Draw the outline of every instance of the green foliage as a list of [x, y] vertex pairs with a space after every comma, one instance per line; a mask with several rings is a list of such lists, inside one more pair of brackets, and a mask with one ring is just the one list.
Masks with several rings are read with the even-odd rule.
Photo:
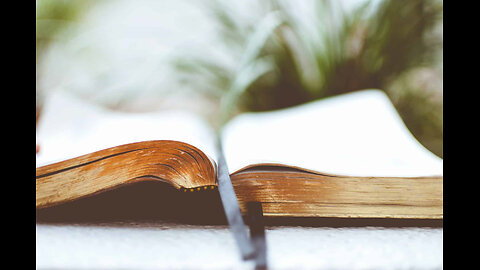
[[[436, 32], [442, 21], [443, 5], [441, 1], [429, 0], [418, 0], [400, 1], [388, 0], [380, 1], [375, 7], [369, 1], [347, 13], [337, 1], [316, 1], [312, 14], [295, 13], [288, 1], [260, 1], [248, 21], [241, 21], [228, 5], [218, 1], [210, 2], [208, 8], [216, 19], [222, 43], [228, 50], [236, 65], [227, 65], [215, 59], [195, 58], [181, 59], [177, 62], [179, 70], [197, 78], [202, 78], [202, 83], [198, 84], [198, 80], [190, 79], [209, 96], [213, 99], [221, 101], [221, 113], [225, 121], [237, 111], [260, 111], [278, 109], [333, 95], [369, 88], [382, 89], [389, 95], [409, 128], [416, 137], [438, 155], [443, 156], [443, 116], [441, 60], [443, 37]], [[434, 84], [438, 89], [427, 89], [408, 80], [420, 67], [438, 74], [433, 79], [441, 82]], [[436, 92], [436, 98], [431, 98], [431, 91]]]

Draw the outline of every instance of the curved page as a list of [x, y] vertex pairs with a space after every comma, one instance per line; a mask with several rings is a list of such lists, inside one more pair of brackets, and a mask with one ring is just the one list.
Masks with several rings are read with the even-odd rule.
[[364, 90], [358, 92], [346, 94], [286, 109], [268, 112], [243, 114], [236, 117], [229, 122], [224, 129], [222, 138], [226, 159], [231, 173], [253, 164], [270, 163], [289, 165], [325, 173], [353, 176], [391, 176], [395, 177], [438, 176], [443, 175], [443, 161], [420, 144], [408, 130], [388, 98], [381, 90]]
[[169, 111], [142, 113], [130, 113], [107, 110], [97, 105], [92, 104], [61, 91], [56, 91], [47, 100], [38, 124], [37, 135], [37, 141], [40, 145], [40, 152], [37, 156], [37, 167], [64, 160], [107, 148], [129, 143], [151, 140], [174, 140], [190, 144], [198, 148], [211, 158], [215, 160], [215, 140], [214, 133], [206, 121], [192, 113], [181, 111]]

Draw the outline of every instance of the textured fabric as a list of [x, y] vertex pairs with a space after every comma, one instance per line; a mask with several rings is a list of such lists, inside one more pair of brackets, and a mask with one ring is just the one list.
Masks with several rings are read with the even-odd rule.
[[[63, 225], [37, 224], [37, 269], [44, 269], [252, 269], [254, 262], [245, 262], [241, 260], [232, 236], [227, 226], [196, 226], [163, 223], [165, 224], [145, 224]], [[266, 233], [267, 243], [267, 255], [269, 269], [442, 269], [443, 253], [443, 228], [380, 228], [376, 227], [346, 228], [283, 227], [267, 227]]]

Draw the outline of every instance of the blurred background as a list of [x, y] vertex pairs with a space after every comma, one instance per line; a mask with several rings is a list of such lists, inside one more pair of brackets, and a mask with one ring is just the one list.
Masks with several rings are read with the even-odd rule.
[[135, 1], [115, 0], [36, 0], [36, 76], [37, 118], [41, 113], [42, 101], [53, 91], [66, 91], [111, 109], [132, 112], [154, 111], [181, 108], [200, 114], [217, 126], [240, 112], [274, 110], [344, 93], [373, 88], [383, 90], [388, 95], [413, 135], [426, 147], [438, 156], [443, 157], [443, 2], [435, 0], [390, 1], [386, 0], [301, 1], [273, 0], [267, 1], [255, 0], [233, 1], [209, 0], [139, 0]]

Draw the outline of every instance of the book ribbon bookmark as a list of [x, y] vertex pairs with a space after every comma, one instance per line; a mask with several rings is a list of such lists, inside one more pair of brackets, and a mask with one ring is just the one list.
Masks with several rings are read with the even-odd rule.
[[247, 204], [248, 216], [250, 228], [250, 238], [248, 234], [247, 227], [244, 223], [235, 192], [231, 181], [229, 172], [220, 142], [217, 143], [218, 157], [218, 166], [217, 175], [219, 192], [223, 206], [230, 228], [242, 257], [243, 260], [255, 260], [256, 266], [257, 269], [266, 268], [266, 246], [263, 219], [263, 213], [261, 203], [257, 202], [250, 202]]

